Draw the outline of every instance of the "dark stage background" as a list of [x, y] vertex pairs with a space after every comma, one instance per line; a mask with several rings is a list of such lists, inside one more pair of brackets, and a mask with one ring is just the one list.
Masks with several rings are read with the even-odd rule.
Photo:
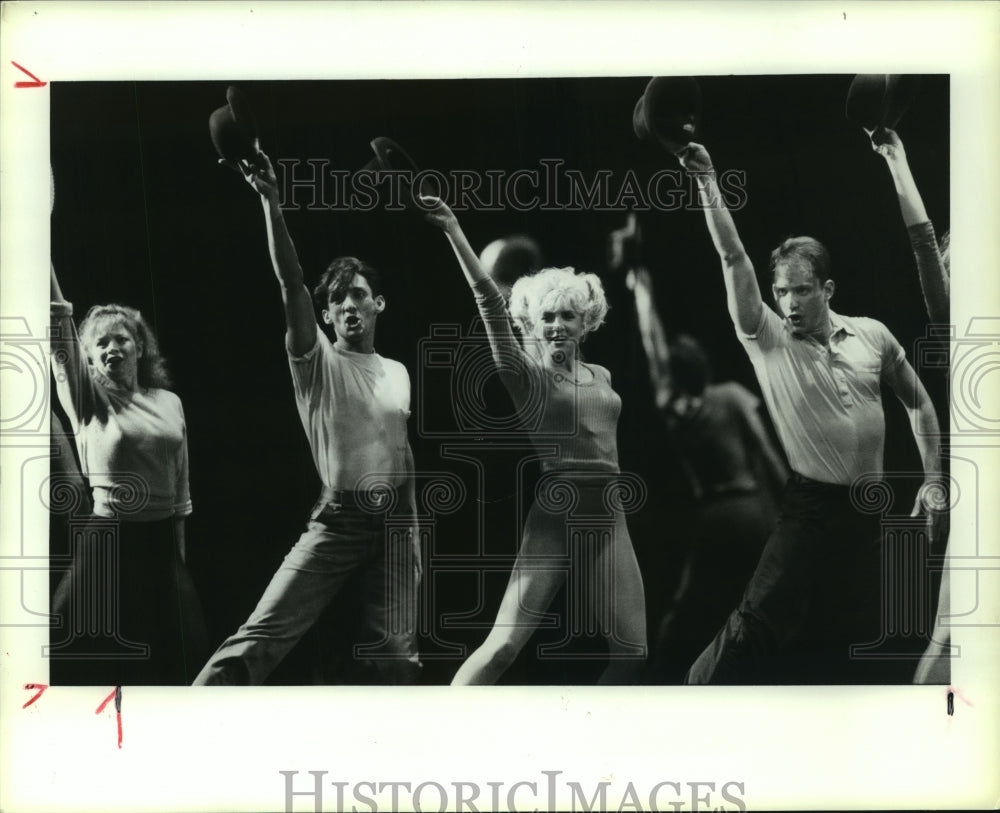
[[[299, 531], [320, 487], [291, 394], [280, 299], [268, 256], [259, 197], [234, 173], [217, 165], [207, 126], [209, 113], [225, 101], [226, 82], [52, 83], [50, 148], [58, 193], [52, 223], [52, 256], [64, 290], [80, 316], [94, 303], [120, 301], [140, 308], [155, 327], [186, 410], [195, 511], [188, 526], [188, 560], [204, 603], [212, 641], [218, 643], [244, 620]], [[810, 234], [827, 244], [834, 261], [836, 311], [882, 319], [908, 350], [925, 334], [926, 319], [916, 271], [887, 169], [861, 130], [846, 121], [843, 110], [851, 76], [702, 77], [705, 110], [701, 135], [719, 170], [745, 170], [747, 203], [734, 217], [770, 302], [767, 260], [770, 249], [790, 234]], [[597, 170], [610, 170], [615, 191], [631, 168], [641, 181], [677, 161], [634, 138], [631, 111], [647, 80], [643, 77], [512, 80], [241, 82], [257, 113], [262, 148], [274, 159], [330, 159], [330, 168], [357, 171], [371, 159], [369, 140], [380, 135], [398, 140], [421, 167], [447, 171], [541, 169], [540, 159], [561, 159], [589, 180]], [[656, 412], [624, 282], [606, 272], [606, 237], [624, 222], [624, 211], [505, 211], [459, 213], [474, 249], [508, 233], [531, 233], [541, 244], [548, 264], [570, 265], [602, 274], [612, 307], [607, 324], [585, 345], [588, 359], [609, 367], [624, 404], [619, 430], [621, 466], [645, 479], [649, 498], [629, 524], [645, 580], [651, 634], [674, 587], [691, 526], [689, 501]], [[419, 342], [438, 324], [470, 324], [476, 308], [443, 235], [410, 213], [301, 211], [285, 215], [310, 286], [332, 258], [345, 253], [363, 257], [384, 271], [388, 306], [379, 323], [376, 349], [408, 366], [414, 387], [411, 438], [418, 470], [455, 472], [473, 487], [472, 467], [441, 455], [442, 439], [419, 436], [417, 417], [447, 415], [452, 397], [445, 377], [428, 378], [421, 393]], [[727, 314], [722, 275], [700, 211], [640, 212], [646, 251], [667, 329], [699, 337], [713, 356], [716, 380], [734, 379], [760, 392]], [[949, 224], [949, 101], [947, 76], [929, 77], [898, 130], [939, 237]], [[470, 612], [483, 626], [425, 632], [425, 683], [447, 682], [460, 663], [458, 657], [435, 658], [448, 642], [473, 646], [484, 639], [510, 568], [488, 576], [481, 596], [472, 572], [443, 575], [433, 583], [433, 614]], [[349, 591], [272, 678], [273, 683], [308, 683], [316, 679], [354, 679], [340, 657], [358, 615]], [[560, 631], [542, 630], [507, 676], [505, 682], [591, 682], [603, 665], [593, 659], [538, 660], [534, 644], [558, 639]], [[476, 550], [475, 504], [437, 518], [435, 555], [467, 556]], [[887, 397], [886, 470], [921, 470], [905, 413], [892, 396]], [[497, 503], [486, 516], [490, 551], [514, 555], [518, 526], [513, 508]], [[924, 378], [938, 406], [944, 402], [944, 381]], [[917, 483], [908, 480], [909, 495], [897, 505], [907, 513]], [[908, 682], [915, 663], [902, 663], [897, 679]]]

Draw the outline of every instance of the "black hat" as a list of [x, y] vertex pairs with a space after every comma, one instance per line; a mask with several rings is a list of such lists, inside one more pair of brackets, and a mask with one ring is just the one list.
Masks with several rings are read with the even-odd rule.
[[697, 134], [701, 121], [702, 97], [699, 85], [693, 77], [654, 77], [648, 83], [633, 112], [633, 129], [638, 139], [659, 141], [672, 152], [677, 152], [689, 143]]
[[870, 131], [878, 131], [883, 128], [894, 129], [909, 107], [919, 90], [921, 77], [915, 74], [892, 75], [876, 74], [859, 74], [854, 77], [848, 92], [845, 110], [847, 119]]
[[215, 110], [210, 116], [209, 125], [211, 139], [220, 157], [235, 163], [244, 160], [252, 164], [259, 151], [255, 119], [245, 94], [233, 85], [227, 88], [227, 104]]
[[416, 164], [403, 148], [390, 138], [384, 137], [377, 137], [369, 143], [375, 154], [374, 159], [367, 164], [364, 169], [379, 172], [401, 172], [407, 174], [409, 183], [402, 185], [402, 203], [410, 209], [419, 208], [414, 198], [414, 194], [433, 196], [439, 195], [440, 191], [432, 179], [428, 177], [422, 178], [419, 190], [413, 190], [412, 181], [420, 172]]
[[516, 234], [495, 240], [485, 247], [479, 257], [483, 269], [495, 279], [500, 285], [510, 287], [520, 277], [539, 270], [542, 265], [542, 253], [538, 244], [531, 236]]

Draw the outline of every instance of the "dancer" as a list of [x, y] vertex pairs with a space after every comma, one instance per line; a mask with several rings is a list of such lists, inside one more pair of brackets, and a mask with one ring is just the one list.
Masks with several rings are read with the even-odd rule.
[[[386, 306], [377, 271], [354, 257], [338, 257], [327, 268], [313, 294], [325, 324], [334, 329], [334, 343], [319, 329], [298, 257], [280, 208], [277, 180], [269, 158], [260, 152], [244, 178], [261, 198], [273, 267], [282, 292], [286, 321], [285, 340], [297, 406], [323, 487], [302, 534], [285, 558], [247, 621], [217, 649], [196, 679], [195, 684], [261, 684], [313, 624], [353, 571], [365, 567], [366, 623], [378, 640], [368, 651], [382, 681], [395, 684], [415, 683], [421, 673], [416, 640], [417, 585], [420, 577], [419, 537], [417, 532], [412, 458], [406, 426], [410, 410], [410, 381], [404, 365], [378, 355], [374, 349], [376, 322]], [[387, 534], [386, 515], [395, 501], [410, 523], [410, 531], [402, 536]]]
[[[755, 272], [724, 203], [707, 149], [693, 142], [677, 153], [682, 166], [695, 177], [709, 232], [722, 262], [730, 315], [757, 374], [761, 388], [793, 472], [783, 495], [778, 521], [740, 603], [712, 643], [693, 664], [686, 677], [688, 683], [739, 683], [756, 681], [766, 660], [802, 634], [799, 626], [806, 610], [823, 611], [835, 624], [838, 645], [873, 641], [878, 614], [873, 601], [878, 573], [878, 528], [873, 515], [860, 514], [851, 502], [850, 487], [861, 476], [881, 475], [885, 427], [879, 384], [888, 384], [909, 412], [925, 475], [912, 513], [932, 510], [930, 497], [940, 486], [938, 423], [930, 400], [897, 341], [880, 321], [838, 315], [828, 306], [834, 290], [827, 250], [810, 237], [789, 238], [772, 252], [773, 292], [779, 312], [763, 304]], [[818, 623], [808, 615], [806, 625]]]
[[[622, 512], [601, 498], [619, 473], [616, 432], [621, 400], [612, 388], [610, 374], [604, 367], [584, 362], [578, 348], [588, 333], [602, 325], [608, 307], [600, 281], [595, 275], [579, 273], [570, 268], [548, 268], [519, 279], [512, 288], [509, 315], [496, 282], [484, 272], [453, 213], [444, 201], [427, 199], [429, 221], [445, 233], [457, 257], [483, 317], [498, 369], [518, 408], [530, 411], [532, 403], [540, 404], [540, 419], [533, 437], [541, 454], [542, 484], [528, 514], [518, 555], [492, 631], [454, 676], [453, 685], [495, 683], [522, 649], [569, 572], [592, 568], [585, 598], [590, 617], [606, 620], [600, 631], [608, 643], [610, 661], [599, 679], [604, 685], [636, 682], [647, 652], [642, 579]], [[546, 480], [563, 494], [571, 493], [578, 501], [573, 511], [576, 516], [610, 515], [615, 530], [591, 547], [581, 539], [568, 539], [568, 509], [543, 496]], [[526, 343], [523, 349], [511, 329], [511, 316], [521, 324]]]
[[760, 400], [738, 382], [711, 383], [708, 358], [698, 341], [683, 335], [669, 343], [656, 306], [651, 275], [639, 259], [640, 237], [634, 213], [625, 227], [612, 233], [612, 270], [626, 271], [626, 286], [634, 295], [638, 327], [658, 410], [666, 425], [697, 507], [697, 527], [674, 595], [657, 631], [650, 667], [653, 682], [679, 682], [687, 668], [710, 641], [740, 597], [774, 525], [776, 499], [788, 477], [787, 468], [774, 446], [759, 414]]
[[51, 273], [51, 359], [58, 397], [75, 434], [82, 468], [92, 490], [93, 519], [77, 545], [70, 567], [57, 588], [52, 606], [75, 638], [53, 646], [53, 657], [86, 658], [100, 652], [101, 658], [86, 667], [89, 682], [116, 685], [187, 685], [208, 649], [201, 605], [185, 563], [185, 519], [193, 510], [189, 491], [186, 425], [181, 401], [173, 391], [154, 334], [138, 310], [117, 304], [92, 306], [77, 331], [72, 318], [73, 306], [64, 298], [53, 266]]
[[[948, 323], [950, 316], [950, 277], [948, 265], [949, 234], [946, 232], [939, 249], [933, 226], [929, 219], [923, 202], [911, 172], [902, 141], [894, 130], [884, 128], [881, 143], [872, 143], [873, 150], [884, 158], [889, 169], [898, 197], [903, 222], [907, 229], [916, 261], [922, 290], [929, 318], [933, 323]], [[870, 137], [873, 131], [867, 131]]]
[[[947, 324], [950, 320], [950, 302], [949, 233], [946, 232], [939, 248], [933, 225], [929, 219], [921, 196], [911, 173], [902, 141], [894, 130], [884, 128], [881, 143], [872, 143], [873, 150], [884, 158], [889, 169], [898, 197], [902, 218], [907, 230], [915, 258], [926, 307], [931, 322]], [[914, 676], [914, 682], [920, 684], [946, 684], [950, 678], [950, 628], [943, 623], [950, 612], [950, 573], [946, 570], [942, 575], [937, 606], [936, 619], [931, 635], [931, 639], [919, 663]], [[946, 544], [949, 514], [943, 512], [940, 533]]]

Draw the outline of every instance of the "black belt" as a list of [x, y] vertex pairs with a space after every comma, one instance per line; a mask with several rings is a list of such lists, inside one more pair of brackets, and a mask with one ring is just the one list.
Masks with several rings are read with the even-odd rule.
[[369, 509], [376, 508], [388, 502], [392, 495], [389, 489], [376, 489], [364, 491], [332, 489], [323, 487], [320, 497], [320, 501], [335, 503], [344, 506]]

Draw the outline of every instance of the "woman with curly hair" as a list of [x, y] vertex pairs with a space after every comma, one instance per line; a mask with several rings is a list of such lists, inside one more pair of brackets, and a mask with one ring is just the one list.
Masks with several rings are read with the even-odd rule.
[[193, 511], [189, 492], [186, 426], [180, 398], [169, 390], [169, 378], [153, 332], [137, 309], [115, 304], [93, 306], [76, 331], [71, 303], [65, 301], [53, 268], [51, 276], [52, 363], [58, 398], [72, 425], [83, 471], [92, 489], [93, 515], [84, 532], [75, 539], [72, 562], [56, 591], [52, 610], [62, 620], [66, 639], [51, 646], [52, 656], [92, 661], [84, 672], [88, 683], [166, 685], [188, 685], [205, 658], [207, 639], [201, 607], [185, 563], [185, 518]]
[[[561, 585], [568, 579], [577, 589], [587, 620], [575, 617], [576, 606], [570, 606], [570, 633], [586, 626], [606, 638], [610, 659], [599, 680], [603, 685], [636, 682], [646, 655], [645, 603], [642, 580], [622, 509], [622, 496], [616, 434], [621, 402], [606, 368], [583, 361], [579, 349], [586, 336], [603, 323], [608, 307], [601, 282], [594, 274], [578, 273], [571, 268], [547, 268], [518, 280], [511, 291], [509, 311], [495, 282], [482, 268], [451, 209], [436, 199], [426, 217], [448, 236], [483, 317], [497, 369], [534, 441], [543, 473], [524, 526], [520, 548], [495, 623], [485, 642], [468, 658], [453, 679], [453, 685], [494, 684], [513, 661], [540, 622]], [[523, 346], [513, 331], [512, 317], [522, 328]]]

